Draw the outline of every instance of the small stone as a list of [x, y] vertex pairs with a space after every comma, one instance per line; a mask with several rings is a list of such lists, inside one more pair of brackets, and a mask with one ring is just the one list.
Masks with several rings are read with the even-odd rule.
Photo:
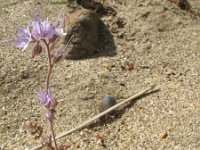
[[0, 124], [0, 133], [5, 133], [6, 131], [6, 125], [4, 124]]
[[150, 69], [152, 67], [149, 65], [145, 64], [144, 65], [140, 65], [138, 66], [144, 69]]
[[96, 139], [97, 144], [103, 145], [104, 143], [104, 138], [102, 136], [98, 135], [97, 134]]
[[120, 82], [120, 86], [125, 86], [126, 84], [124, 82]]
[[95, 95], [93, 93], [89, 93], [89, 94], [83, 97], [83, 101], [84, 100], [94, 99]]
[[108, 70], [112, 69], [110, 68], [112, 67], [108, 64], [103, 64], [102, 67]]
[[166, 132], [162, 132], [159, 134], [162, 139], [165, 139], [168, 135], [168, 133]]
[[109, 16], [107, 16], [103, 18], [105, 21], [111, 22], [113, 20], [113, 16], [111, 15]]
[[132, 63], [128, 62], [125, 67], [126, 69], [126, 70], [130, 71], [134, 69], [135, 69], [135, 65]]
[[80, 148], [81, 147], [80, 143], [76, 143], [75, 146], [75, 148]]
[[124, 36], [124, 32], [121, 32], [117, 34], [118, 39], [119, 38], [123, 38]]
[[87, 132], [88, 134], [89, 130], [88, 128], [84, 128], [83, 130], [86, 134]]
[[168, 75], [176, 75], [177, 73], [175, 70], [171, 69], [165, 73]]
[[27, 71], [22, 71], [21, 74], [21, 79], [25, 79], [29, 78], [29, 72]]
[[66, 143], [59, 145], [58, 149], [61, 150], [66, 150], [70, 148], [72, 146], [70, 144]]
[[110, 96], [105, 96], [103, 99], [102, 106], [104, 111], [115, 105], [117, 103], [115, 99]]

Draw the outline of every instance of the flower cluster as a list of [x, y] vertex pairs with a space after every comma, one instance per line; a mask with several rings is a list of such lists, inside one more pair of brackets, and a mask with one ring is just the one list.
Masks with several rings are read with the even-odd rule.
[[[43, 21], [41, 20], [39, 16], [35, 18], [35, 20], [30, 24], [29, 24], [27, 28], [19, 30], [18, 36], [16, 40], [16, 47], [22, 49], [23, 51], [27, 48], [30, 43], [36, 43], [36, 44], [33, 49], [32, 54], [32, 58], [34, 58], [34, 57], [42, 52], [42, 47], [40, 43], [40, 42], [44, 42], [46, 45], [50, 46], [50, 44], [54, 44], [58, 38], [66, 35], [62, 28], [62, 24], [60, 24], [56, 26], [53, 25], [48, 22], [48, 18], [47, 18]], [[56, 60], [61, 57], [61, 53], [59, 51], [58, 56], [56, 54], [55, 57]], [[62, 50], [62, 57], [64, 53]]]

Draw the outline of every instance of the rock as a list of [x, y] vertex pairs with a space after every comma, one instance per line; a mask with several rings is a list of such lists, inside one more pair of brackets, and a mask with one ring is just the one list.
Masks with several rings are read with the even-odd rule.
[[171, 2], [176, 4], [180, 9], [191, 12], [191, 7], [190, 3], [186, 0], [168, 0]]
[[67, 49], [66, 52], [65, 58], [68, 59], [73, 59], [86, 58], [86, 57], [94, 55], [98, 47], [99, 41], [99, 36], [98, 31], [99, 33], [99, 27], [100, 19], [96, 13], [92, 11], [84, 9], [82, 9], [70, 14], [66, 20], [66, 30], [68, 34], [67, 35], [65, 39], [65, 44], [69, 40], [72, 35], [73, 37], [71, 43]]
[[106, 96], [103, 98], [102, 107], [104, 111], [115, 105], [117, 103], [115, 99], [110, 96]]

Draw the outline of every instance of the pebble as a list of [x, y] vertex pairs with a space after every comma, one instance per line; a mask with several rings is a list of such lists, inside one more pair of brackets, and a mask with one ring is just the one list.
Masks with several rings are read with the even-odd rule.
[[103, 145], [104, 141], [104, 138], [102, 136], [98, 135], [97, 134], [96, 139], [97, 144], [102, 145]]
[[162, 139], [165, 139], [168, 135], [168, 133], [166, 132], [162, 132], [159, 134]]
[[175, 70], [171, 69], [167, 71], [166, 74], [167, 75], [176, 75], [177, 73]]
[[110, 96], [105, 96], [103, 99], [102, 106], [104, 111], [115, 105], [117, 103], [115, 99]]

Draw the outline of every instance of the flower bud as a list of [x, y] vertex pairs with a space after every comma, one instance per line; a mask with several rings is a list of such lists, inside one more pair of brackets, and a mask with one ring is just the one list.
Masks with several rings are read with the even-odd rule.
[[50, 104], [50, 108], [51, 110], [55, 109], [58, 104], [58, 102], [55, 98], [51, 100]]
[[38, 55], [42, 52], [42, 46], [38, 43], [37, 43], [34, 48], [32, 52], [32, 57], [30, 58], [33, 58]]
[[53, 57], [53, 63], [57, 63], [63, 59], [64, 55], [64, 51], [62, 50], [60, 50], [56, 52]]
[[52, 110], [55, 109], [58, 103], [58, 102], [53, 96], [50, 90], [51, 89], [48, 89], [48, 93], [46, 94], [45, 90], [40, 91], [38, 94], [39, 101], [40, 101], [42, 105], [43, 105], [48, 109]]

